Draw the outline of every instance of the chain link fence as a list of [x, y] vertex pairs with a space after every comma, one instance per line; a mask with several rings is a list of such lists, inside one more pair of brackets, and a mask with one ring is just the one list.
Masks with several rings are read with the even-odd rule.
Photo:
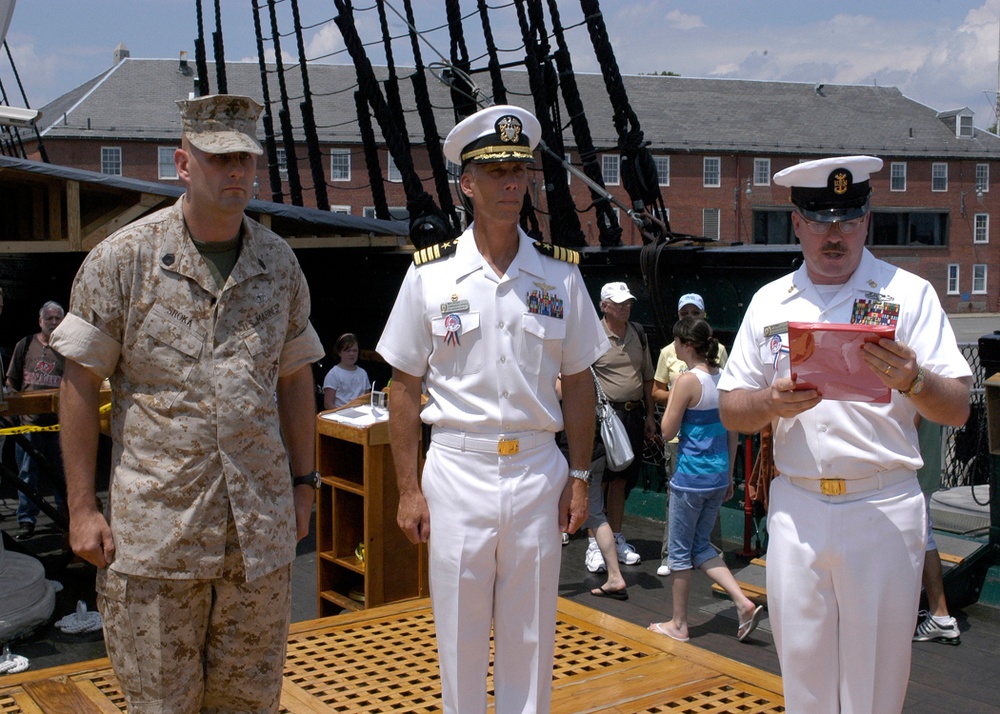
[[978, 343], [964, 343], [959, 345], [972, 370], [974, 382], [971, 392], [970, 416], [966, 424], [959, 428], [941, 427], [942, 448], [941, 469], [941, 482], [942, 488], [988, 484], [990, 472], [990, 457], [988, 443], [988, 428], [985, 405], [985, 371], [980, 363]]

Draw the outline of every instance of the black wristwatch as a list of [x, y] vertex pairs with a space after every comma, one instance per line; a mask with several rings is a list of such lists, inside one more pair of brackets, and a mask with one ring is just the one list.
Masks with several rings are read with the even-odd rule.
[[315, 470], [310, 473], [305, 475], [292, 477], [292, 484], [294, 488], [301, 485], [306, 485], [311, 486], [317, 489], [320, 487], [321, 483], [320, 475], [319, 471]]

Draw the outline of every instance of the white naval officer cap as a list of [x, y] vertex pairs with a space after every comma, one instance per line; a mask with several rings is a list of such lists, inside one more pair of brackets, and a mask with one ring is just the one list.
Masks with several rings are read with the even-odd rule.
[[449, 161], [463, 166], [467, 163], [484, 163], [514, 161], [529, 162], [534, 160], [533, 152], [541, 137], [541, 127], [536, 117], [526, 109], [511, 105], [497, 105], [480, 110], [462, 120], [449, 133], [444, 142], [443, 151]]
[[776, 173], [773, 178], [776, 184], [791, 188], [791, 202], [796, 205], [803, 216], [811, 221], [832, 223], [860, 218], [868, 212], [871, 189], [869, 178], [871, 174], [881, 170], [883, 163], [882, 159], [873, 156], [857, 155], [855, 156], [833, 157], [799, 163]]

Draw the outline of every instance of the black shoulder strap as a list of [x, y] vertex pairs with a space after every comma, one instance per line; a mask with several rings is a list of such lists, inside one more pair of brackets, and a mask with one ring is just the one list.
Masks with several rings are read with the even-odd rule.
[[639, 338], [643, 350], [647, 350], [647, 339], [643, 328], [638, 324], [629, 320], [629, 323], [633, 328], [636, 332]]

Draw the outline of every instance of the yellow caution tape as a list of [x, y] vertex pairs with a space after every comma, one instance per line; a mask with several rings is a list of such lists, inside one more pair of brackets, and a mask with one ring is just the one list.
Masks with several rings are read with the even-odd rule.
[[47, 431], [45, 432], [60, 431], [60, 425], [58, 424], [48, 426], [31, 426], [33, 425], [12, 427], [0, 429], [0, 436]]
[[[0, 429], [0, 436], [20, 434], [36, 432], [55, 432], [60, 431], [60, 424], [54, 424], [56, 425], [42, 426], [28, 425], [4, 428]], [[98, 412], [102, 415], [110, 411], [110, 403], [101, 406]]]

